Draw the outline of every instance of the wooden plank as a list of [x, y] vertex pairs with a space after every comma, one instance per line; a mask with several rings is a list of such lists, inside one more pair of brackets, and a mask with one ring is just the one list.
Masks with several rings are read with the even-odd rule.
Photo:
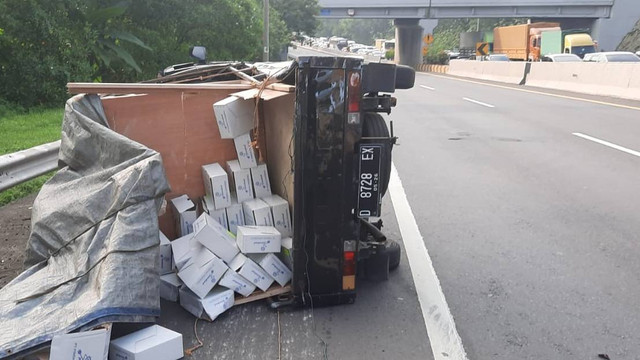
[[235, 299], [234, 306], [235, 306], [251, 302], [260, 300], [274, 296], [284, 294], [291, 292], [291, 285], [289, 284], [282, 287], [276, 283], [270, 287], [266, 292], [260, 291], [262, 290], [257, 290], [253, 293], [247, 297], [237, 296]]
[[295, 90], [295, 86], [291, 85], [284, 84], [280, 83], [275, 83], [267, 86], [265, 87], [268, 89], [280, 91], [289, 92], [294, 92]]
[[196, 90], [203, 91], [234, 90], [238, 91], [253, 88], [254, 86], [247, 82], [239, 83], [217, 83], [213, 82], [209, 83], [184, 84], [168, 83], [164, 84], [144, 83], [67, 83], [67, 89], [70, 94], [90, 93], [99, 94], [141, 94], [170, 91], [173, 92], [177, 90], [182, 91], [192, 91]]

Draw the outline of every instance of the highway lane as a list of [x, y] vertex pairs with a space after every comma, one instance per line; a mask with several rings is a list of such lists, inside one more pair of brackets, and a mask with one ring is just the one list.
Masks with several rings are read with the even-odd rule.
[[470, 359], [595, 359], [600, 354], [608, 354], [613, 359], [637, 359], [640, 355], [640, 310], [636, 304], [640, 294], [640, 265], [637, 261], [640, 208], [638, 189], [640, 157], [573, 135], [579, 132], [640, 152], [640, 104], [627, 104], [639, 109], [624, 108], [531, 93], [418, 73], [414, 89], [397, 92], [398, 106], [390, 116], [401, 145], [394, 150], [394, 160], [466, 350]]

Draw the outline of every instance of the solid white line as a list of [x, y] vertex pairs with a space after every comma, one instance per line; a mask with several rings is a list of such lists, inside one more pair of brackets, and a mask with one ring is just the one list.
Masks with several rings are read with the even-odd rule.
[[491, 108], [493, 108], [496, 106], [489, 104], [485, 103], [475, 100], [469, 98], [463, 97], [463, 101], [464, 100], [480, 105]]
[[623, 152], [640, 157], [640, 152], [623, 147], [594, 137], [580, 133], [571, 133], [574, 135], [582, 138], [588, 140], [604, 145]]
[[454, 321], [448, 306], [427, 249], [414, 217], [396, 168], [393, 163], [389, 184], [389, 191], [397, 219], [416, 290], [433, 354], [435, 360], [468, 360], [460, 337], [456, 329]]
[[423, 85], [419, 85], [420, 87], [430, 90], [435, 90], [435, 88]]

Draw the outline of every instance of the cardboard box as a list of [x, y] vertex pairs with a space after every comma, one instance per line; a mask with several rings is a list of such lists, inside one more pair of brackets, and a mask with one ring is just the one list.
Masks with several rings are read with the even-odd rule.
[[266, 164], [260, 164], [250, 169], [254, 189], [255, 197], [258, 198], [263, 198], [271, 195], [272, 194], [268, 172]]
[[149, 327], [111, 341], [109, 349], [109, 360], [176, 360], [183, 357], [183, 343], [181, 334], [157, 325], [154, 325]]
[[231, 139], [248, 132], [254, 127], [254, 112], [256, 107], [256, 103], [254, 99], [245, 100], [234, 96], [230, 96], [213, 104], [213, 108], [220, 133], [222, 139]]
[[227, 169], [229, 176], [231, 187], [234, 191], [238, 202], [240, 203], [254, 198], [252, 178], [250, 169], [242, 169], [238, 160], [232, 160], [227, 162]]
[[287, 267], [291, 270], [293, 270], [293, 240], [290, 236], [285, 238], [282, 238], [281, 243], [281, 251], [279, 255], [280, 258]]
[[233, 306], [234, 302], [234, 294], [233, 290], [221, 287], [216, 287], [202, 299], [186, 288], [180, 288], [180, 303], [182, 307], [196, 317], [210, 321], [214, 320], [221, 314]]
[[202, 214], [194, 223], [194, 238], [214, 254], [216, 255], [226, 262], [230, 262], [239, 251], [233, 235], [223, 226], [207, 214]]
[[111, 326], [107, 328], [94, 330], [60, 335], [55, 335], [52, 339], [49, 359], [55, 360], [58, 359], [84, 359], [107, 360], [108, 356], [110, 335], [111, 335]]
[[252, 199], [243, 203], [243, 208], [245, 223], [245, 225], [250, 226], [273, 226], [273, 219], [269, 205], [260, 199]]
[[173, 208], [175, 223], [175, 229], [178, 236], [185, 236], [193, 231], [192, 223], [193, 224], [197, 217], [196, 208], [193, 202], [189, 199], [187, 195], [183, 195], [176, 198], [170, 200]]
[[179, 290], [182, 285], [182, 283], [178, 277], [175, 273], [172, 273], [160, 276], [160, 297], [166, 300], [170, 301], [177, 302], [179, 294]]
[[[224, 226], [228, 231], [227, 208], [220, 209], [216, 211], [211, 200], [206, 196], [202, 198], [202, 202], [203, 213], [206, 213], [220, 224]], [[233, 195], [230, 207], [234, 205], [233, 200]]]
[[234, 271], [228, 270], [219, 282], [219, 285], [223, 286], [236, 292], [246, 297], [250, 295], [255, 290], [256, 286], [252, 283]]
[[275, 255], [272, 252], [267, 254], [254, 254], [250, 256], [261, 267], [277, 282], [282, 286], [284, 286], [291, 280], [292, 274], [291, 270]]
[[172, 253], [173, 257], [173, 264], [179, 272], [185, 264], [190, 260], [193, 255], [205, 250], [205, 248], [194, 238], [194, 234], [190, 233], [171, 242]]
[[252, 141], [250, 133], [246, 133], [234, 138], [234, 142], [236, 150], [238, 156], [238, 160], [241, 168], [246, 169], [254, 167], [258, 165], [257, 160], [258, 159], [256, 150], [253, 147], [251, 143]]
[[212, 163], [214, 164], [202, 165], [202, 172], [206, 196], [212, 199], [215, 210], [223, 209], [231, 204], [231, 199], [228, 175], [218, 163]]
[[174, 267], [173, 264], [171, 245], [170, 240], [161, 232], [159, 232], [160, 241], [159, 252], [160, 253], [159, 258], [159, 263], [160, 275], [164, 275], [172, 272]]
[[197, 295], [202, 298], [206, 296], [213, 287], [217, 284], [219, 280], [228, 269], [227, 265], [219, 258], [209, 251], [205, 249], [193, 257], [178, 273], [179, 278], [183, 281], [186, 286]]
[[275, 280], [258, 265], [250, 259], [245, 257], [243, 262], [238, 271], [238, 274], [248, 280], [257, 287], [263, 291], [267, 291], [273, 282]]
[[230, 269], [236, 272], [238, 272], [246, 260], [247, 258], [244, 254], [240, 253], [238, 253], [234, 258], [228, 265]]
[[232, 201], [232, 205], [231, 205], [225, 209], [229, 227], [229, 231], [235, 236], [237, 233], [237, 227], [245, 225], [244, 213], [242, 204]]
[[264, 201], [270, 206], [275, 228], [280, 232], [283, 237], [292, 237], [292, 225], [288, 202], [283, 198], [277, 195], [269, 195], [261, 199]]
[[245, 254], [260, 253], [271, 253], [280, 251], [281, 245], [281, 235], [275, 227], [269, 226], [239, 226], [236, 241], [241, 252]]

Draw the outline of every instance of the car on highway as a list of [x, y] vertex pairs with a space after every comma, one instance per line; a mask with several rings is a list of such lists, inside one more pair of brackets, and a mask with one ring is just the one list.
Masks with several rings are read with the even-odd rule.
[[584, 58], [584, 62], [640, 62], [640, 57], [633, 53], [629, 52], [617, 51], [612, 52], [606, 52], [594, 53], [586, 54]]
[[544, 62], [582, 62], [582, 60], [578, 55], [565, 53], [566, 54], [549, 54], [542, 57], [541, 61]]
[[492, 54], [485, 57], [486, 62], [487, 61], [506, 61], [506, 62], [510, 61], [507, 55], [503, 54]]

